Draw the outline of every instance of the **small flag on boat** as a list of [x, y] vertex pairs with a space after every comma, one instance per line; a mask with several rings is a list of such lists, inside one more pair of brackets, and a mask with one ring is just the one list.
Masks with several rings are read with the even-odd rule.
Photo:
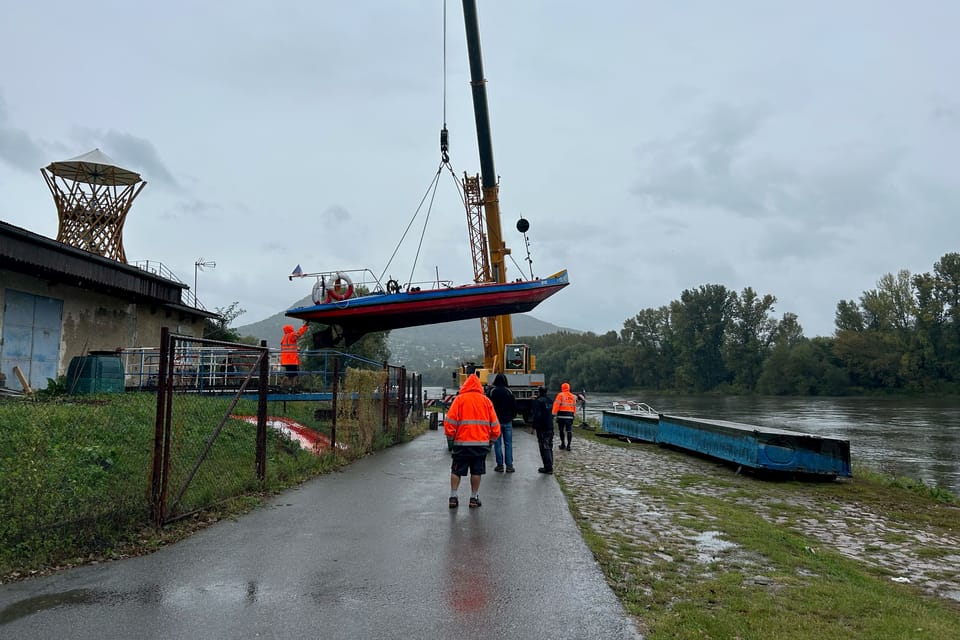
[[291, 275], [294, 276], [301, 276], [303, 273], [301, 266], [298, 264], [293, 271]]

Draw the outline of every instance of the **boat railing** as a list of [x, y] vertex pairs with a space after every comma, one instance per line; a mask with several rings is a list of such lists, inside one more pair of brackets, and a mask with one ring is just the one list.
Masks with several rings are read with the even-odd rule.
[[453, 281], [437, 279], [431, 280], [413, 281], [402, 283], [391, 277], [384, 282], [368, 268], [362, 269], [341, 269], [341, 270], [291, 274], [288, 279], [314, 277], [318, 283], [332, 283], [346, 275], [355, 289], [359, 289], [371, 293], [381, 294], [383, 293], [414, 292], [426, 289], [453, 288]]
[[615, 411], [627, 411], [639, 413], [644, 413], [659, 414], [659, 412], [648, 404], [640, 401], [623, 400], [612, 401], [613, 409]]

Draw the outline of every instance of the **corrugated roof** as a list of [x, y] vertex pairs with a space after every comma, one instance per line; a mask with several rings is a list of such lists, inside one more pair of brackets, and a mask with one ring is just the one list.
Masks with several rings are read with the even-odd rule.
[[0, 220], [0, 268], [104, 293], [134, 302], [144, 302], [157, 304], [208, 318], [218, 318], [218, 314], [181, 304], [182, 290], [189, 288], [184, 284], [132, 266], [67, 245], [4, 222]]

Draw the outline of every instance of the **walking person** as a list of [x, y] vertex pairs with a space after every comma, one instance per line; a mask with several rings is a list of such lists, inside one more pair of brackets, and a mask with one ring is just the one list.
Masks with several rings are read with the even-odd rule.
[[495, 377], [492, 386], [488, 392], [488, 396], [493, 404], [501, 429], [501, 437], [494, 441], [494, 451], [496, 463], [494, 471], [511, 473], [515, 472], [512, 440], [513, 432], [512, 423], [516, 414], [516, 402], [513, 394], [509, 387], [506, 375], [499, 372]]
[[300, 358], [299, 353], [298, 340], [308, 330], [308, 323], [304, 322], [298, 330], [294, 330], [293, 326], [288, 324], [283, 326], [283, 336], [280, 343], [280, 365], [285, 371], [285, 377], [281, 381], [282, 386], [291, 386], [294, 382], [299, 373]]
[[553, 427], [552, 406], [550, 400], [547, 396], [547, 388], [542, 386], [537, 389], [537, 396], [534, 400], [531, 407], [531, 420], [536, 433], [539, 451], [543, 465], [537, 472], [548, 474], [553, 474], [553, 455], [552, 451], [553, 435]]
[[474, 375], [469, 375], [445, 415], [444, 422], [444, 429], [447, 439], [451, 444], [452, 458], [449, 505], [451, 509], [459, 507], [458, 490], [462, 476], [470, 475], [470, 508], [479, 508], [481, 504], [479, 493], [482, 476], [486, 473], [485, 460], [490, 450], [491, 443], [500, 437], [501, 429], [491, 400], [485, 395], [478, 377]]
[[556, 417], [558, 430], [560, 439], [560, 449], [570, 451], [570, 447], [572, 442], [572, 435], [573, 423], [575, 418], [577, 401], [575, 396], [570, 391], [570, 387], [569, 383], [565, 382], [561, 384], [561, 392], [557, 395], [552, 407], [552, 414]]

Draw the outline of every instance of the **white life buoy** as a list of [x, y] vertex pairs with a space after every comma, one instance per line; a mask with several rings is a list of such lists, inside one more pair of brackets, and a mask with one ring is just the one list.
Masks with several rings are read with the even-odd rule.
[[345, 300], [351, 297], [354, 291], [353, 283], [347, 274], [338, 271], [331, 284], [326, 289], [326, 293], [325, 301], [340, 301]]

